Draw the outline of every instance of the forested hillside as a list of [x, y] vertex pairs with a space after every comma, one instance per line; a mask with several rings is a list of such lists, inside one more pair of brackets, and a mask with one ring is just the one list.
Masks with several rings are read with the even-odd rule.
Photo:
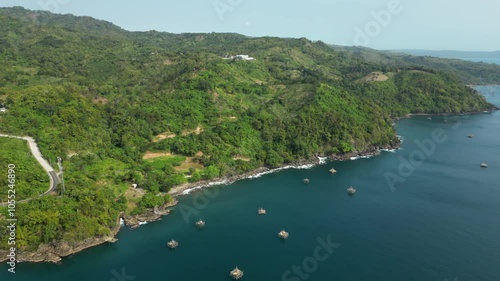
[[[451, 52], [447, 51], [439, 52], [428, 51], [414, 52], [417, 54], [421, 53], [422, 56], [411, 55], [405, 52], [385, 51], [379, 51], [362, 47], [354, 47], [332, 46], [332, 48], [340, 52], [346, 52], [356, 57], [373, 63], [397, 65], [402, 68], [409, 68], [422, 67], [428, 69], [432, 69], [441, 71], [452, 72], [459, 77], [462, 82], [471, 85], [492, 84], [496, 84], [500, 83], [500, 65], [496, 64], [481, 62], [475, 62], [465, 61], [461, 59], [442, 59], [434, 56], [448, 55], [450, 58], [461, 54], [464, 57], [474, 58], [474, 52], [469, 53], [465, 52]], [[487, 54], [494, 58], [498, 56], [499, 52], [492, 52]], [[481, 52], [476, 53], [481, 55]]]
[[[444, 68], [399, 59], [378, 61], [365, 59], [351, 51], [337, 50], [326, 44], [305, 39], [251, 38], [236, 34], [175, 34], [156, 32], [128, 32], [109, 23], [85, 17], [64, 16], [13, 8], [0, 10], [0, 104], [9, 110], [0, 116], [0, 132], [31, 136], [36, 139], [44, 156], [56, 166], [56, 157], [62, 157], [65, 170], [65, 192], [56, 196], [46, 196], [18, 206], [18, 239], [21, 249], [33, 250], [41, 243], [64, 240], [70, 242], [107, 234], [120, 212], [134, 214], [164, 203], [169, 197], [155, 195], [167, 191], [174, 185], [246, 172], [262, 166], [274, 167], [318, 155], [332, 155], [397, 145], [392, 118], [412, 113], [457, 113], [492, 109], [482, 96], [463, 84], [463, 72], [480, 81], [482, 72], [467, 72], [469, 68], [481, 68], [478, 64], [468, 64], [459, 72]], [[129, 187], [134, 183], [148, 192], [142, 197], [129, 196]], [[243, 53], [256, 59], [247, 61], [222, 58]], [[500, 81], [500, 70], [492, 69], [487, 82]], [[0, 233], [6, 236], [5, 220], [0, 220]]]

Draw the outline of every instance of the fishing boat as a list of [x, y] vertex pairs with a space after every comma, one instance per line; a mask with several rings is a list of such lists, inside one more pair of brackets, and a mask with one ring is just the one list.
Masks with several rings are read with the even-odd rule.
[[231, 271], [230, 270], [230, 275], [233, 279], [238, 280], [242, 278], [244, 273], [243, 272], [242, 270], [238, 269], [238, 267], [236, 267], [236, 268]]
[[205, 226], [205, 222], [204, 221], [200, 219], [200, 220], [196, 222], [196, 226], [199, 228], [203, 228]]
[[172, 240], [167, 243], [167, 246], [172, 249], [174, 249], [179, 245], [178, 242], [172, 239]]
[[289, 233], [284, 230], [283, 230], [278, 233], [278, 237], [282, 239], [287, 239], [289, 235]]
[[266, 210], [263, 208], [259, 208], [258, 210], [258, 214], [261, 215], [266, 215]]
[[348, 188], [347, 191], [349, 195], [352, 195], [356, 193], [356, 189], [355, 188], [351, 186], [351, 187]]

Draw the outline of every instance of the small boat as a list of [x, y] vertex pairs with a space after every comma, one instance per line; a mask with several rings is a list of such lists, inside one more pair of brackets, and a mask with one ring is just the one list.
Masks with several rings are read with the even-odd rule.
[[355, 188], [351, 186], [351, 187], [348, 188], [347, 191], [349, 195], [352, 195], [356, 193], [356, 189]]
[[200, 219], [200, 220], [196, 222], [196, 226], [199, 228], [203, 228], [205, 226], [205, 222], [204, 221]]
[[289, 235], [289, 233], [284, 230], [283, 230], [278, 233], [278, 237], [282, 239], [287, 239]]
[[338, 172], [333, 168], [328, 171], [333, 174]]
[[261, 215], [266, 215], [266, 210], [262, 208], [259, 208], [258, 210], [258, 214]]
[[236, 267], [236, 268], [231, 271], [230, 270], [230, 275], [233, 279], [237, 280], [243, 277], [243, 273], [244, 274], [242, 270], [238, 269], [238, 267]]
[[432, 117], [428, 117], [427, 120], [432, 120]]
[[474, 138], [474, 136], [475, 135], [471, 134], [466, 137], [470, 138]]
[[167, 246], [172, 249], [174, 249], [178, 246], [178, 242], [172, 239], [172, 240], [167, 243]]
[[480, 164], [480, 167], [485, 168], [489, 167], [488, 166], [487, 163], [484, 162]]
[[307, 178], [306, 178], [302, 181], [306, 184], [307, 184], [311, 181]]

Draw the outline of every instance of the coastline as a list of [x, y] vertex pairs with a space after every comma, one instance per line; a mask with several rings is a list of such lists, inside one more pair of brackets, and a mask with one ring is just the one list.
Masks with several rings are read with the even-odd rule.
[[290, 169], [308, 169], [318, 165], [327, 164], [327, 161], [340, 161], [355, 160], [363, 158], [368, 158], [379, 155], [383, 151], [394, 151], [399, 149], [401, 145], [401, 140], [398, 140], [397, 144], [380, 147], [372, 147], [366, 150], [340, 154], [325, 155], [321, 156], [317, 155], [316, 158], [299, 160], [292, 163], [286, 163], [274, 168], [265, 167], [261, 167], [249, 172], [232, 176], [222, 177], [211, 180], [202, 181], [194, 183], [188, 183], [173, 187], [169, 192], [169, 194], [175, 197], [191, 194], [191, 192], [197, 191], [214, 186], [221, 185], [229, 185], [240, 180], [257, 178], [264, 175]]
[[[117, 219], [117, 225], [113, 228], [110, 229], [110, 234], [100, 237], [91, 237], [81, 241], [71, 244], [67, 242], [54, 242], [47, 244], [41, 244], [36, 251], [25, 252], [23, 251], [19, 251], [16, 256], [17, 263], [29, 262], [32, 263], [39, 263], [43, 262], [52, 263], [61, 263], [63, 258], [77, 253], [87, 249], [107, 243], [114, 243], [118, 241], [116, 237], [122, 227], [126, 226], [134, 229], [145, 223], [161, 220], [163, 216], [170, 214], [170, 207], [177, 205], [178, 201], [174, 199], [172, 202], [169, 202], [155, 210], [149, 210], [145, 213], [133, 216], [126, 216], [122, 213]], [[7, 250], [0, 250], [0, 262], [4, 262], [8, 260], [7, 256], [8, 252]], [[126, 224], [122, 224], [122, 218], [125, 223]]]
[[[283, 164], [275, 168], [261, 167], [249, 172], [237, 175], [225, 177], [193, 183], [188, 183], [173, 187], [168, 193], [175, 197], [189, 194], [194, 191], [198, 191], [212, 186], [223, 185], [229, 185], [237, 181], [252, 178], [256, 178], [266, 174], [277, 172], [287, 169], [307, 169], [319, 165], [326, 164], [325, 160], [334, 161], [338, 161], [355, 160], [361, 158], [367, 158], [379, 155], [383, 151], [394, 151], [400, 149], [401, 145], [401, 141], [400, 137], [396, 135], [398, 142], [393, 145], [387, 145], [383, 147], [371, 147], [364, 151], [358, 152], [358, 151], [342, 154], [335, 154], [327, 156], [316, 156], [316, 159], [304, 159], [291, 163]], [[451, 116], [468, 115], [486, 113], [491, 113], [500, 109], [499, 107], [495, 106], [487, 110], [459, 113], [411, 113], [401, 117], [396, 117], [393, 121], [395, 122], [401, 119], [408, 118], [415, 116]]]
[[[61, 263], [63, 258], [93, 247], [107, 243], [114, 243], [117, 241], [116, 236], [120, 230], [124, 226], [135, 229], [147, 223], [160, 220], [171, 212], [170, 208], [178, 204], [178, 201], [174, 198], [173, 202], [169, 202], [155, 210], [149, 210], [142, 214], [131, 216], [125, 216], [122, 212], [117, 220], [117, 226], [109, 230], [111, 234], [101, 237], [94, 237], [72, 244], [65, 242], [57, 242], [46, 244], [41, 244], [36, 251], [28, 252], [19, 251], [16, 258], [18, 263], [24, 262], [39, 263], [43, 262], [54, 263]], [[383, 151], [394, 151], [400, 148], [401, 141], [397, 141], [396, 145], [389, 145], [382, 147], [372, 147], [363, 151], [357, 151], [341, 154], [336, 154], [325, 156], [317, 156], [311, 159], [305, 159], [281, 165], [275, 168], [261, 167], [246, 173], [194, 183], [188, 183], [174, 187], [168, 192], [174, 197], [190, 194], [190, 192], [217, 185], [229, 185], [237, 181], [250, 178], [257, 178], [264, 175], [288, 169], [307, 169], [312, 168], [317, 165], [325, 164], [329, 161], [339, 161], [354, 160], [362, 158], [367, 158], [379, 155]], [[8, 251], [4, 250], [0, 250], [0, 262], [6, 262]]]
[[408, 114], [403, 117], [399, 117], [397, 120], [404, 118], [410, 118], [414, 116], [455, 116], [468, 115], [472, 115], [486, 113], [491, 113], [495, 111], [500, 110], [500, 108], [496, 106], [493, 107], [487, 110], [481, 111], [477, 111], [458, 113], [412, 113]]
[[[168, 208], [175, 206], [178, 202], [175, 197], [180, 196], [187, 195], [192, 192], [219, 185], [229, 185], [240, 180], [256, 178], [268, 174], [277, 172], [288, 169], [309, 169], [315, 166], [326, 164], [332, 161], [340, 161], [355, 160], [363, 158], [368, 158], [379, 155], [383, 151], [394, 151], [400, 149], [401, 145], [401, 139], [397, 136], [399, 140], [389, 145], [378, 147], [373, 146], [363, 151], [355, 151], [348, 153], [344, 153], [328, 155], [317, 155], [313, 158], [300, 160], [290, 163], [283, 164], [275, 168], [261, 167], [246, 173], [218, 178], [194, 183], [188, 183], [173, 187], [168, 193], [174, 197], [173, 203], [169, 202], [157, 209], [153, 210], [148, 210], [142, 214], [131, 216], [126, 216], [122, 213], [118, 218], [118, 225], [114, 228], [109, 230], [112, 232], [106, 236], [89, 238], [71, 245], [65, 242], [60, 242], [40, 245], [35, 252], [19, 252], [17, 256], [18, 262], [31, 262], [35, 263], [44, 262], [58, 263], [62, 262], [62, 258], [75, 254], [86, 249], [106, 243], [113, 243], [117, 241], [116, 236], [123, 225], [124, 226], [135, 229], [147, 223], [161, 220], [163, 216], [167, 215], [172, 211]], [[459, 113], [440, 113], [434, 114], [418, 113], [408, 114], [403, 117], [396, 117], [394, 121], [415, 116], [444, 116], [489, 113], [500, 109], [496, 106], [486, 111]], [[0, 263], [7, 260], [6, 256], [8, 251], [4, 250], [0, 250]]]

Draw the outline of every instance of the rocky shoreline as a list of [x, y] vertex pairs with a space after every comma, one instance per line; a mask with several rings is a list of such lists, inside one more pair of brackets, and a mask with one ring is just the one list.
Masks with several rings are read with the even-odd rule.
[[[106, 243], [114, 243], [117, 241], [116, 236], [121, 228], [120, 220], [118, 220], [115, 228], [110, 229], [110, 234], [102, 237], [96, 237], [88, 238], [82, 241], [70, 245], [68, 242], [56, 242], [40, 245], [36, 251], [32, 252], [28, 252], [18, 251], [16, 258], [18, 263], [23, 262], [41, 263], [39, 262], [60, 263], [63, 258], [74, 254], [89, 248]], [[174, 201], [168, 203], [154, 210], [148, 210], [146, 213], [133, 216], [124, 216], [124, 214], [120, 214], [120, 219], [124, 220], [126, 226], [134, 229], [146, 222], [158, 221], [164, 216], [169, 214], [171, 212], [170, 207], [175, 206], [178, 202], [174, 198]], [[7, 260], [8, 251], [0, 250], [0, 262], [8, 261]]]
[[189, 194], [192, 190], [201, 190], [201, 189], [217, 185], [229, 185], [237, 181], [255, 177], [259, 175], [279, 171], [290, 168], [297, 168], [324, 164], [320, 158], [324, 158], [331, 161], [343, 161], [350, 160], [353, 158], [361, 158], [379, 155], [382, 150], [396, 150], [400, 148], [401, 143], [399, 139], [396, 143], [382, 147], [371, 147], [364, 151], [356, 151], [348, 153], [325, 155], [317, 155], [317, 159], [306, 159], [297, 161], [293, 163], [284, 164], [275, 168], [261, 167], [249, 172], [241, 174], [219, 178], [212, 180], [202, 181], [194, 183], [188, 183], [174, 187], [168, 192], [173, 196], [180, 196]]
[[121, 217], [123, 220], [125, 225], [133, 229], [137, 228], [146, 223], [161, 220], [163, 216], [170, 214], [171, 210], [169, 208], [174, 206], [178, 204], [178, 201], [174, 199], [173, 201], [153, 210], [149, 210], [142, 214], [131, 216], [124, 216], [123, 213]]
[[[63, 258], [74, 254], [89, 248], [106, 243], [106, 242], [113, 243], [117, 241], [115, 237], [121, 226], [119, 225], [112, 229], [110, 234], [102, 237], [98, 237], [88, 238], [82, 241], [70, 245], [68, 242], [55, 242], [47, 244], [41, 244], [35, 252], [30, 252], [18, 251], [16, 258], [18, 263], [25, 262], [34, 262], [32, 263], [44, 262], [59, 263]], [[0, 251], [0, 262], [6, 261], [7, 251]]]
[[[326, 159], [333, 161], [344, 161], [353, 158], [370, 157], [380, 154], [381, 150], [394, 150], [400, 147], [399, 140], [397, 143], [383, 147], [371, 147], [363, 152], [355, 151], [350, 153], [326, 155], [324, 156], [317, 155], [315, 159], [306, 159], [282, 165], [276, 168], [261, 167], [246, 173], [216, 179], [208, 181], [203, 181], [195, 183], [188, 183], [172, 188], [169, 194], [176, 196], [187, 194], [186, 191], [192, 190], [196, 190], [220, 184], [230, 184], [240, 180], [258, 176], [262, 174], [274, 172], [290, 168], [296, 168], [312, 166], [326, 163]], [[18, 252], [16, 257], [18, 262], [31, 262], [36, 263], [43, 262], [60, 263], [63, 258], [74, 254], [89, 248], [106, 243], [113, 243], [117, 241], [116, 236], [121, 228], [120, 222], [117, 222], [118, 226], [112, 229], [110, 234], [106, 236], [100, 237], [89, 238], [74, 244], [70, 244], [66, 242], [56, 242], [48, 244], [43, 244], [38, 247], [37, 251], [33, 252]], [[174, 199], [173, 201], [153, 210], [149, 210], [142, 214], [131, 216], [120, 215], [119, 219], [123, 219], [124, 224], [128, 227], [135, 229], [146, 223], [161, 220], [163, 216], [170, 214], [171, 210], [169, 208], [177, 205], [178, 201]], [[0, 262], [6, 262], [8, 251], [0, 250]]]
[[[174, 196], [179, 196], [187, 194], [193, 190], [197, 190], [216, 185], [224, 184], [228, 185], [237, 181], [258, 176], [262, 174], [270, 173], [290, 168], [298, 168], [324, 164], [326, 159], [333, 161], [342, 161], [379, 155], [382, 150], [395, 150], [399, 149], [402, 141], [398, 140], [389, 145], [382, 147], [377, 147], [373, 146], [363, 151], [356, 151], [348, 153], [327, 155], [316, 155], [316, 158], [300, 160], [293, 163], [284, 164], [275, 168], [261, 167], [249, 172], [241, 174], [229, 176], [207, 181], [202, 181], [194, 183], [188, 183], [172, 188], [169, 193]], [[56, 242], [40, 245], [36, 252], [23, 252], [21, 251], [17, 253], [17, 262], [45, 262], [60, 263], [63, 257], [69, 256], [89, 248], [106, 243], [113, 243], [117, 241], [116, 236], [123, 225], [118, 222], [116, 227], [110, 230], [110, 234], [106, 236], [89, 238], [74, 244], [70, 244], [66, 242]], [[131, 216], [120, 215], [119, 220], [123, 219], [124, 224], [128, 227], [135, 229], [146, 223], [161, 220], [163, 216], [168, 215], [171, 211], [170, 207], [177, 205], [178, 201], [174, 199], [173, 201], [153, 210], [149, 210], [142, 214]], [[459, 115], [455, 113], [445, 113], [435, 114], [415, 113], [400, 117], [394, 118], [394, 123], [402, 118], [410, 118], [413, 116], [438, 116]], [[8, 250], [0, 250], [0, 262], [7, 261]], [[498, 107], [494, 107], [486, 112], [492, 112], [496, 110], [500, 110]], [[484, 112], [468, 112], [463, 114], [478, 114]]]
[[[458, 113], [411, 113], [406, 115], [406, 116], [400, 118], [410, 118], [413, 116], [450, 116], [467, 115], [471, 115], [485, 113], [491, 113], [495, 111], [500, 110], [500, 108], [496, 106], [492, 106], [494, 107], [487, 109], [483, 111], [477, 111]], [[399, 117], [396, 121], [399, 119], [400, 119]]]

